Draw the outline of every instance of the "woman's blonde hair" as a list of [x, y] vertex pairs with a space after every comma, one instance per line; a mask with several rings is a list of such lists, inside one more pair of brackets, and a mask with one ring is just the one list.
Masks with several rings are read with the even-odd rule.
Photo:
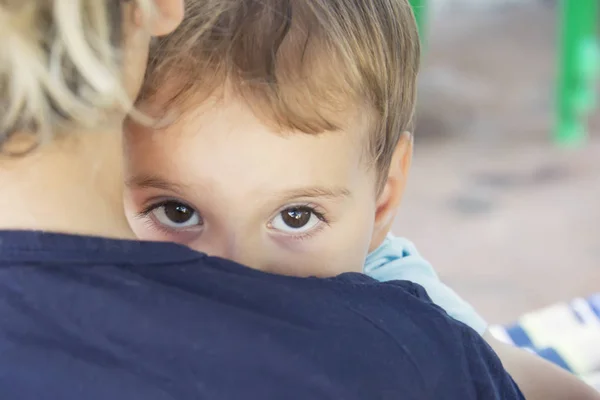
[[[108, 109], [114, 109], [115, 105], [125, 111], [132, 103], [122, 85], [120, 48], [122, 43], [123, 5], [127, 0], [0, 0], [0, 106], [0, 149], [15, 132], [22, 131], [35, 134], [37, 143], [52, 137], [58, 127], [65, 123], [86, 127], [98, 125], [106, 118]], [[135, 0], [144, 15], [150, 15], [153, 4], [152, 0]]]

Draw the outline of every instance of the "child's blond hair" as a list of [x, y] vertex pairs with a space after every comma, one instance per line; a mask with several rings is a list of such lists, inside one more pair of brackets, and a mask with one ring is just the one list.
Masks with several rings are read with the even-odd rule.
[[[139, 101], [157, 104], [159, 109], [170, 109], [174, 106], [191, 105], [225, 86], [246, 100], [256, 113], [282, 130], [297, 130], [313, 134], [338, 129], [364, 105], [363, 113], [373, 112], [369, 150], [380, 172], [379, 176], [384, 179], [401, 132], [409, 129], [414, 112], [416, 83], [420, 50], [415, 21], [408, 0], [189, 0], [185, 20], [173, 34], [158, 40], [151, 52], [151, 59]], [[218, 2], [223, 9], [217, 14], [205, 11]]]

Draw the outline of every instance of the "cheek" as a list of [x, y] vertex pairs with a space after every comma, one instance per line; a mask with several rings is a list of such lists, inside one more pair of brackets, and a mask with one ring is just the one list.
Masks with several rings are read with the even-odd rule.
[[344, 272], [362, 272], [366, 258], [368, 254], [374, 227], [374, 200], [362, 202], [354, 206], [350, 217], [336, 230], [334, 239], [338, 263], [332, 266], [338, 274]]
[[367, 253], [364, 246], [355, 246], [335, 240], [330, 240], [323, 238], [317, 246], [306, 245], [302, 251], [294, 252], [271, 252], [271, 256], [275, 256], [266, 266], [265, 271], [286, 275], [304, 277], [314, 276], [323, 278], [335, 276], [347, 272], [362, 272]]
[[373, 230], [373, 218], [369, 217], [365, 214], [359, 218], [355, 219], [352, 224], [345, 229], [339, 231], [336, 238], [339, 242], [339, 257], [340, 263], [337, 265], [338, 273], [345, 272], [362, 272], [366, 258], [368, 254], [370, 244]]

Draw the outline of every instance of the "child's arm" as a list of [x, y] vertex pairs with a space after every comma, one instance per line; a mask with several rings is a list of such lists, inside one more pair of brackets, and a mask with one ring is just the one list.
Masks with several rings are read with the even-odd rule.
[[501, 342], [494, 338], [488, 330], [482, 336], [497, 354], [505, 368], [520, 388], [526, 399], [531, 400], [600, 400], [600, 394], [575, 376], [543, 359], [526, 351]]

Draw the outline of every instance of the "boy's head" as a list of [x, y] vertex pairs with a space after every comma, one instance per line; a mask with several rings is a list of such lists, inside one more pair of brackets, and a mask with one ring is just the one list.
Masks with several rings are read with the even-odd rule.
[[[387, 234], [403, 191], [413, 146], [408, 131], [414, 111], [416, 77], [419, 63], [419, 46], [415, 23], [407, 0], [205, 0], [188, 2], [185, 21], [175, 33], [156, 42], [139, 103], [141, 110], [168, 123], [161, 127], [148, 128], [130, 122], [127, 127], [127, 171], [126, 210], [133, 229], [143, 239], [177, 241], [207, 253], [234, 260], [261, 270], [293, 275], [332, 275], [346, 271], [361, 271], [367, 252], [377, 246]], [[214, 18], [217, 3], [223, 11]]]

